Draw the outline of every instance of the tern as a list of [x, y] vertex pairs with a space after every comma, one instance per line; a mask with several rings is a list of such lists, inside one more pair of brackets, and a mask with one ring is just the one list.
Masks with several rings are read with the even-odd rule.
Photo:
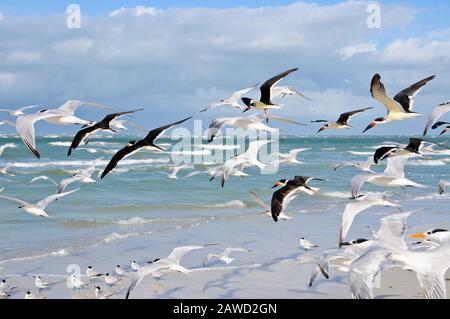
[[43, 280], [41, 276], [37, 275], [39, 276], [34, 276], [35, 280], [34, 283], [36, 287], [37, 287], [39, 292], [44, 289], [48, 288], [51, 284]]
[[110, 125], [113, 120], [119, 117], [134, 113], [144, 109], [137, 109], [134, 110], [116, 113], [110, 114], [105, 117], [100, 121], [77, 132], [69, 148], [67, 155], [70, 156], [73, 150], [77, 148], [80, 144], [84, 142], [86, 144], [93, 134], [99, 131], [108, 130], [113, 132], [117, 132], [116, 130], [112, 129]]
[[37, 299], [37, 298], [33, 293], [32, 295], [31, 291], [27, 291], [24, 297], [24, 299]]
[[97, 299], [108, 299], [114, 295], [112, 294], [105, 293], [102, 289], [101, 291], [101, 287], [97, 286], [95, 288], [95, 295]]
[[119, 276], [121, 276], [125, 275], [126, 272], [124, 271], [120, 265], [116, 265], [115, 269], [115, 273]]
[[399, 188], [410, 187], [424, 188], [427, 186], [416, 183], [410, 180], [405, 177], [404, 168], [406, 158], [402, 157], [394, 157], [388, 159], [388, 163], [386, 168], [383, 173], [374, 173], [357, 175], [352, 178], [351, 183], [351, 190], [353, 198], [357, 198], [362, 187], [366, 182], [376, 185], [380, 186], [389, 187], [401, 187]]
[[111, 274], [107, 273], [104, 275], [104, 279], [107, 285], [112, 286], [117, 284], [120, 280]]
[[329, 129], [349, 129], [353, 127], [348, 124], [349, 118], [357, 114], [368, 110], [373, 109], [373, 107], [367, 107], [369, 108], [365, 108], [347, 112], [341, 114], [336, 122], [329, 121], [325, 120], [318, 120], [312, 121], [313, 123], [328, 122], [318, 130], [317, 133], [319, 133], [324, 130]]
[[272, 197], [271, 206], [271, 214], [274, 221], [276, 222], [280, 219], [280, 215], [284, 215], [284, 212], [289, 203], [298, 196], [301, 191], [309, 195], [313, 195], [319, 190], [310, 187], [306, 184], [310, 181], [316, 180], [317, 181], [325, 181], [322, 179], [312, 177], [300, 176], [295, 176], [294, 180], [281, 180], [276, 183], [273, 187], [283, 186], [283, 187], [274, 192]]
[[129, 144], [124, 147], [120, 150], [114, 155], [101, 175], [102, 180], [108, 173], [114, 169], [121, 160], [137, 152], [143, 148], [147, 148], [156, 149], [164, 151], [164, 149], [154, 144], [154, 141], [165, 131], [176, 125], [180, 124], [190, 119], [192, 117], [188, 117], [180, 121], [163, 126], [150, 131], [144, 139], [137, 141], [130, 141]]
[[137, 271], [140, 269], [141, 265], [137, 262], [134, 260], [133, 259], [130, 263], [130, 265], [132, 269], [132, 270]]
[[41, 106], [39, 105], [30, 105], [32, 106], [27, 106], [16, 109], [0, 109], [0, 112], [7, 112], [12, 117], [17, 117], [25, 114], [25, 112], [23, 111], [34, 108]]
[[12, 286], [11, 286], [7, 283], [5, 279], [2, 279], [0, 282], [0, 291], [2, 291], [8, 293], [12, 290], [17, 288], [18, 287]]
[[383, 104], [387, 108], [388, 114], [382, 118], [378, 118], [371, 122], [363, 132], [363, 133], [380, 124], [396, 121], [406, 120], [422, 116], [421, 114], [412, 111], [414, 102], [414, 98], [421, 89], [430, 81], [436, 77], [434, 75], [424, 79], [399, 92], [393, 99], [388, 96], [384, 86], [381, 82], [381, 77], [379, 74], [375, 74], [372, 79], [371, 84], [371, 93], [373, 98]]
[[184, 164], [173, 167], [173, 169], [171, 173], [161, 172], [160, 173], [167, 175], [167, 178], [170, 179], [178, 179], [177, 174], [182, 170], [188, 168], [192, 168], [192, 163], [188, 163]]
[[56, 187], [58, 184], [53, 179], [45, 175], [39, 175], [41, 176], [34, 177], [34, 178], [30, 180], [29, 185], [34, 183], [38, 181], [49, 181], [55, 185]]
[[251, 250], [243, 248], [233, 248], [229, 247], [224, 250], [221, 254], [218, 254], [208, 253], [204, 259], [203, 264], [203, 266], [205, 266], [214, 258], [216, 258], [222, 261], [226, 264], [228, 265], [229, 264], [235, 260], [234, 258], [230, 258], [229, 256], [233, 251], [236, 252], [252, 252]]
[[283, 79], [289, 74], [298, 70], [298, 68], [294, 68], [289, 70], [288, 70], [277, 75], [271, 78], [262, 84], [260, 88], [261, 95], [259, 101], [246, 97], [244, 97], [240, 100], [248, 107], [242, 112], [245, 112], [253, 108], [263, 111], [265, 115], [268, 115], [268, 109], [279, 109], [282, 107], [272, 102], [273, 93], [272, 89]]
[[82, 281], [79, 275], [73, 274], [71, 274], [68, 278], [68, 283], [69, 283], [71, 288], [74, 289], [78, 289], [78, 290], [88, 285]]
[[103, 275], [99, 273], [91, 266], [88, 266], [86, 270], [86, 276], [91, 280], [96, 279], [94, 278], [99, 277]]
[[46, 207], [51, 203], [63, 197], [73, 193], [80, 189], [76, 189], [71, 191], [59, 194], [50, 195], [42, 200], [35, 204], [31, 204], [16, 198], [0, 195], [0, 198], [18, 203], [21, 206], [17, 207], [22, 209], [29, 214], [36, 216], [43, 217], [51, 217], [45, 211]]
[[6, 143], [8, 144], [1, 145], [0, 148], [0, 156], [2, 156], [4, 152], [7, 148], [16, 148], [17, 146], [13, 143]]
[[200, 112], [204, 112], [210, 109], [215, 108], [221, 106], [228, 105], [232, 107], [239, 109], [243, 107], [239, 104], [239, 99], [244, 95], [255, 89], [258, 85], [259, 83], [255, 85], [254, 86], [237, 91], [232, 94], [229, 98], [220, 100], [220, 101], [212, 103], [205, 108], [200, 111]]
[[300, 248], [301, 246], [305, 251], [306, 252], [314, 248], [318, 248], [319, 246], [315, 244], [314, 244], [308, 240], [303, 237], [301, 237], [299, 241]]
[[311, 101], [311, 99], [303, 94], [292, 87], [286, 86], [276, 86], [272, 87], [272, 92], [273, 98], [280, 97], [284, 98], [285, 96], [289, 96], [296, 95], [300, 96], [310, 101]]
[[425, 232], [421, 232], [410, 235], [408, 236], [411, 238], [416, 238], [425, 239], [428, 241], [434, 242], [438, 245], [442, 245], [448, 243], [450, 243], [450, 231], [446, 229], [442, 229], [438, 228], [437, 229], [429, 230]]
[[287, 154], [279, 153], [279, 156], [281, 157], [281, 161], [280, 159], [279, 163], [298, 164], [302, 164], [303, 163], [298, 160], [297, 161], [297, 157], [300, 152], [302, 152], [310, 150], [310, 148], [299, 148], [295, 149], [291, 149]]
[[[444, 122], [437, 122], [440, 117], [446, 113], [450, 111], [450, 100], [449, 102], [443, 103], [439, 105], [432, 111], [427, 120], [426, 126], [423, 133], [423, 136], [425, 136], [430, 128], [434, 129], [438, 128], [438, 127], [446, 124], [450, 124], [450, 123]], [[446, 131], [445, 129], [440, 135], [444, 134]]]
[[126, 294], [126, 299], [128, 299], [131, 293], [140, 283], [145, 277], [156, 272], [166, 271], [170, 271], [179, 272], [185, 274], [190, 274], [192, 271], [179, 264], [182, 258], [186, 253], [194, 250], [200, 249], [217, 244], [205, 244], [207, 245], [189, 246], [185, 246], [174, 248], [170, 255], [154, 262], [141, 267], [137, 271], [137, 276], [131, 283]]
[[450, 186], [450, 182], [449, 182], [442, 180], [439, 183], [438, 187], [438, 191], [440, 195], [444, 194], [445, 190], [447, 186]]
[[375, 164], [373, 160], [373, 156], [369, 156], [366, 161], [352, 162], [345, 162], [338, 165], [333, 168], [333, 170], [337, 170], [341, 168], [348, 167], [354, 167], [358, 169], [359, 170], [367, 172], [373, 172], [371, 168], [374, 164]]
[[[229, 176], [242, 177], [246, 177], [250, 175], [242, 171], [245, 167], [245, 164], [241, 164], [233, 168], [233, 169], [229, 175]], [[210, 167], [207, 172], [210, 177], [209, 181], [211, 182], [212, 181], [217, 177], [221, 177], [223, 173], [223, 168], [217, 168], [211, 169]]]
[[223, 189], [225, 182], [235, 167], [245, 164], [246, 167], [255, 166], [261, 169], [265, 169], [266, 165], [258, 161], [257, 156], [258, 158], [258, 152], [261, 147], [270, 142], [266, 140], [260, 140], [256, 141], [251, 141], [247, 150], [247, 151], [228, 160], [224, 164], [222, 170], [221, 185]]
[[342, 217], [339, 234], [339, 247], [342, 247], [345, 238], [352, 224], [355, 217], [362, 212], [372, 207], [377, 206], [383, 206], [388, 207], [399, 208], [399, 205], [388, 200], [386, 195], [377, 193], [368, 193], [370, 194], [359, 196], [358, 198], [352, 199], [350, 203], [346, 205]]
[[92, 180], [92, 175], [95, 173], [96, 167], [99, 161], [100, 161], [104, 158], [100, 158], [95, 160], [89, 165], [89, 166], [81, 170], [77, 173], [72, 175], [71, 177], [61, 180], [57, 187], [57, 193], [59, 194], [63, 192], [66, 188], [69, 185], [75, 182], [79, 182], [85, 184], [94, 184], [98, 183], [93, 179]]

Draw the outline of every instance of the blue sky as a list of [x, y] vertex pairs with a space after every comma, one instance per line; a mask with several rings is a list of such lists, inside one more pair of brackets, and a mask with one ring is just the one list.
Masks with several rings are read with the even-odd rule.
[[[3, 0], [0, 5], [0, 107], [39, 104], [54, 108], [69, 98], [96, 101], [119, 108], [142, 107], [146, 109], [139, 118], [147, 128], [181, 116], [194, 114], [208, 103], [226, 97], [234, 91], [265, 79], [290, 67], [298, 66], [301, 70], [285, 80], [284, 84], [294, 86], [313, 98], [313, 103], [291, 97], [281, 101], [287, 107], [279, 114], [305, 122], [328, 114], [331, 120], [342, 112], [364, 106], [373, 106], [374, 110], [355, 119], [354, 125], [357, 129], [336, 134], [359, 134], [369, 121], [385, 114], [385, 109], [371, 98], [367, 88], [374, 72], [381, 73], [385, 85], [392, 94], [426, 76], [437, 73], [437, 78], [419, 94], [416, 105], [418, 112], [427, 114], [433, 106], [450, 99], [447, 83], [450, 79], [450, 6], [445, 0], [419, 1], [381, 1], [382, 29], [368, 29], [366, 25], [367, 7], [372, 1], [305, 1], [271, 0], [239, 1], [170, 1], [60, 1], [23, 1]], [[373, 134], [415, 134], [424, 119], [396, 124], [373, 130]], [[65, 9], [71, 2], [80, 5], [82, 12], [82, 29], [65, 29]], [[219, 109], [199, 115], [206, 123], [215, 117], [240, 115], [227, 109]], [[282, 132], [290, 134], [308, 134], [317, 131], [316, 126], [300, 129], [282, 125]], [[103, 114], [83, 109], [79, 115], [97, 120]], [[61, 127], [43, 126], [44, 130], [59, 131]], [[146, 7], [144, 14], [138, 13], [137, 6]], [[69, 131], [77, 128], [63, 128]]]

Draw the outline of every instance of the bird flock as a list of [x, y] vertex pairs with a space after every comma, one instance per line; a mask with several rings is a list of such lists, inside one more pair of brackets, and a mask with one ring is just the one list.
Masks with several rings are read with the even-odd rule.
[[[330, 279], [333, 271], [339, 271], [347, 274], [350, 291], [354, 298], [373, 298], [376, 279], [386, 269], [397, 267], [415, 272], [425, 298], [446, 298], [445, 274], [450, 265], [450, 231], [438, 228], [408, 236], [421, 240], [411, 245], [407, 244], [404, 237], [408, 231], [407, 220], [412, 214], [422, 214], [421, 210], [406, 212], [385, 193], [361, 193], [366, 183], [386, 188], [421, 188], [428, 187], [405, 177], [405, 166], [412, 157], [431, 157], [447, 150], [449, 146], [423, 138], [411, 137], [407, 145], [394, 144], [381, 146], [365, 162], [344, 162], [335, 166], [334, 171], [353, 166], [361, 172], [350, 179], [349, 201], [343, 211], [336, 248], [329, 250], [324, 254], [312, 254], [319, 246], [302, 237], [298, 244], [310, 257], [309, 262], [313, 265], [309, 287], [322, 277]], [[75, 135], [67, 152], [67, 157], [80, 150], [80, 145], [88, 144], [93, 135], [101, 131], [117, 133], [128, 124], [138, 127], [133, 121], [120, 120], [144, 109], [135, 109], [112, 113], [97, 122], [79, 118], [75, 113], [80, 106], [90, 106], [112, 111], [110, 106], [92, 102], [69, 100], [58, 108], [41, 110], [35, 113], [24, 112], [40, 106], [35, 105], [12, 109], [0, 109], [9, 115], [8, 119], [0, 121], [0, 125], [12, 126], [27, 148], [39, 160], [41, 156], [36, 144], [35, 124], [42, 120], [55, 125], [80, 125], [81, 129]], [[306, 124], [272, 114], [284, 108], [274, 100], [297, 95], [309, 101], [312, 100], [292, 87], [278, 85], [280, 81], [299, 69], [293, 68], [279, 74], [264, 82], [235, 92], [230, 97], [211, 103], [199, 112], [206, 112], [219, 107], [226, 107], [244, 112], [257, 111], [249, 116], [223, 117], [215, 118], [208, 127], [207, 141], [211, 142], [217, 137], [224, 126], [228, 126], [272, 133], [278, 131], [268, 123], [281, 122], [302, 126]], [[147, 275], [157, 278], [169, 272], [188, 274], [195, 271], [180, 265], [181, 258], [189, 251], [206, 248], [215, 244], [177, 247], [167, 257], [155, 259], [142, 265], [135, 261], [130, 262], [130, 271], [126, 271], [118, 264], [111, 273], [99, 273], [90, 265], [85, 272], [89, 283], [83, 281], [80, 275], [70, 275], [68, 281], [74, 289], [92, 287], [97, 298], [104, 299], [114, 296], [97, 285], [98, 277], [103, 277], [106, 284], [111, 287], [121, 283], [123, 277], [131, 273], [132, 279], [126, 294], [126, 299]], [[362, 133], [386, 123], [413, 119], [423, 115], [413, 111], [414, 97], [436, 76], [430, 76], [402, 90], [392, 99], [387, 93], [379, 74], [374, 74], [370, 84], [370, 91], [372, 98], [386, 107], [387, 114], [370, 122]], [[259, 149], [271, 142], [267, 140], [253, 140], [245, 151], [227, 160], [219, 167], [202, 172], [193, 172], [186, 177], [208, 172], [211, 181], [220, 176], [222, 188], [230, 176], [249, 176], [244, 170], [253, 166], [263, 169], [283, 164], [292, 165], [302, 164], [297, 158], [298, 154], [309, 149], [292, 149], [286, 154], [279, 154], [279, 159], [265, 165], [258, 157]], [[276, 222], [291, 219], [287, 211], [290, 202], [302, 194], [313, 196], [321, 190], [308, 184], [312, 182], [327, 182], [324, 178], [299, 175], [277, 181], [273, 186], [274, 191], [269, 205], [254, 192], [250, 191], [252, 199], [264, 209], [264, 213]], [[14, 202], [27, 213], [39, 217], [51, 217], [46, 211], [48, 205], [79, 190], [64, 191], [69, 185], [76, 182], [86, 184], [97, 183], [94, 175], [102, 157], [76, 173], [58, 182], [44, 175], [33, 178], [30, 184], [40, 181], [49, 181], [56, 186], [56, 191], [35, 204], [5, 195], [8, 190], [1, 189], [0, 199]], [[115, 153], [98, 176], [102, 180], [119, 165], [122, 160], [143, 149], [149, 149], [159, 152], [167, 150], [155, 142], [164, 132], [193, 118], [189, 117], [151, 130], [140, 140], [131, 141]], [[346, 239], [352, 224], [357, 216], [375, 206], [387, 207], [395, 211], [390, 215], [381, 218], [379, 231], [373, 231], [372, 238]], [[349, 123], [350, 118], [374, 108], [365, 107], [342, 113], [336, 121], [320, 119], [311, 123], [323, 123], [316, 133], [332, 129], [354, 129]], [[424, 137], [429, 131], [445, 126], [440, 136], [450, 130], [450, 122], [440, 121], [441, 116], [450, 111], [450, 101], [437, 106], [429, 115], [423, 133]], [[208, 252], [203, 261], [204, 268], [215, 258], [228, 265], [235, 259], [229, 256], [234, 252], [252, 252], [248, 248], [228, 247], [221, 253]], [[34, 277], [37, 291], [48, 289], [55, 283], [46, 282], [39, 274]], [[7, 298], [14, 288], [4, 280], [0, 283], [0, 297]], [[194, 165], [187, 163], [176, 167], [167, 177], [176, 180], [178, 172]], [[18, 147], [14, 144], [0, 145], [0, 155]], [[6, 177], [14, 177], [9, 171], [13, 164], [0, 168], [0, 173]], [[442, 180], [438, 187], [439, 194], [443, 194], [450, 183]], [[383, 162], [387, 162], [386, 168], [381, 173], [371, 169]], [[260, 92], [260, 99], [248, 97], [249, 93], [258, 88]], [[30, 290], [23, 296], [27, 299], [38, 298]]]

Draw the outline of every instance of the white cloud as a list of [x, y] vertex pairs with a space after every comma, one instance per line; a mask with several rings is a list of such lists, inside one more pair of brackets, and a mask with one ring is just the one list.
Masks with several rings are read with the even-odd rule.
[[42, 55], [40, 52], [36, 52], [30, 51], [31, 52], [21, 51], [17, 51], [13, 52], [10, 52], [7, 54], [5, 59], [7, 63], [15, 64], [18, 65], [35, 64], [39, 62], [40, 62]]
[[2, 12], [0, 12], [0, 21], [3, 20], [4, 17], [3, 16]]
[[119, 9], [115, 10], [108, 14], [112, 17], [127, 14], [131, 14], [136, 16], [147, 15], [154, 15], [157, 13], [157, 9], [153, 7], [137, 6], [134, 8], [127, 8], [123, 7]]
[[349, 59], [355, 55], [359, 54], [372, 53], [377, 51], [377, 44], [373, 42], [368, 42], [370, 43], [361, 43], [354, 45], [350, 45], [343, 48], [337, 50], [336, 52], [341, 55], [343, 60]]

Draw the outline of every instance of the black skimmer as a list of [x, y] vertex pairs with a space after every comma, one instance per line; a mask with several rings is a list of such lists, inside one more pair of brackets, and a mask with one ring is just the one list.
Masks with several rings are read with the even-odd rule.
[[229, 98], [223, 99], [217, 102], [214, 102], [209, 105], [205, 108], [200, 111], [200, 112], [204, 112], [210, 109], [225, 105], [228, 105], [234, 108], [238, 108], [239, 109], [243, 107], [239, 104], [239, 99], [244, 95], [255, 89], [258, 85], [259, 83], [251, 87], [234, 92]]
[[299, 68], [295, 68], [288, 70], [277, 75], [271, 78], [262, 84], [260, 88], [261, 95], [259, 101], [244, 96], [241, 100], [247, 107], [243, 112], [250, 110], [251, 108], [255, 108], [264, 111], [265, 115], [267, 115], [269, 109], [280, 109], [281, 106], [273, 103], [272, 100], [273, 94], [272, 90], [274, 86], [275, 86], [284, 78], [291, 73], [297, 71]]
[[312, 188], [307, 185], [308, 182], [313, 180], [322, 181], [326, 181], [318, 178], [302, 176], [296, 176], [293, 180], [282, 179], [275, 183], [275, 185], [271, 188], [282, 186], [282, 187], [273, 193], [271, 204], [271, 214], [274, 221], [277, 222], [280, 217], [291, 200], [292, 201], [300, 192], [304, 192], [310, 195], [312, 195], [317, 192], [317, 189]]
[[[437, 122], [437, 121], [441, 116], [450, 111], [450, 102], [446, 102], [439, 105], [432, 111], [428, 118], [426, 126], [424, 130], [423, 135], [424, 136], [426, 135], [430, 127], [434, 130], [435, 129], [443, 125], [449, 125], [450, 123], [448, 122], [442, 122], [444, 121]], [[445, 130], [440, 133], [440, 135], [442, 135], [447, 132], [450, 128], [450, 126], [447, 126]]]
[[384, 86], [381, 82], [381, 77], [379, 74], [375, 74], [372, 79], [371, 84], [371, 88], [370, 90], [373, 98], [383, 104], [387, 108], [388, 114], [382, 118], [378, 118], [371, 122], [363, 132], [363, 133], [379, 124], [389, 123], [387, 122], [406, 120], [422, 116], [421, 114], [412, 111], [414, 102], [414, 98], [421, 89], [430, 81], [436, 77], [434, 75], [424, 79], [399, 92], [393, 99], [388, 96]]
[[73, 150], [77, 148], [84, 140], [86, 145], [90, 137], [97, 132], [103, 130], [109, 130], [113, 132], [117, 132], [110, 127], [110, 123], [115, 119], [119, 117], [137, 112], [144, 109], [137, 109], [135, 110], [121, 112], [110, 114], [105, 117], [99, 122], [78, 131], [73, 140], [70, 146], [68, 151], [67, 156], [70, 156]]
[[100, 177], [102, 179], [111, 171], [117, 166], [118, 162], [127, 157], [137, 152], [142, 148], [147, 147], [164, 151], [164, 149], [154, 144], [154, 141], [165, 131], [176, 125], [180, 124], [190, 119], [192, 117], [188, 117], [188, 118], [157, 128], [149, 132], [147, 136], [143, 139], [138, 141], [130, 141], [129, 144], [124, 147], [120, 150], [114, 155]]
[[311, 121], [314, 123], [327, 122], [327, 124], [326, 124], [319, 129], [317, 133], [318, 133], [326, 129], [349, 129], [353, 127], [348, 124], [348, 121], [350, 117], [362, 112], [372, 109], [374, 107], [367, 107], [369, 108], [365, 108], [347, 112], [341, 114], [336, 122], [329, 121], [325, 120], [321, 120]]

